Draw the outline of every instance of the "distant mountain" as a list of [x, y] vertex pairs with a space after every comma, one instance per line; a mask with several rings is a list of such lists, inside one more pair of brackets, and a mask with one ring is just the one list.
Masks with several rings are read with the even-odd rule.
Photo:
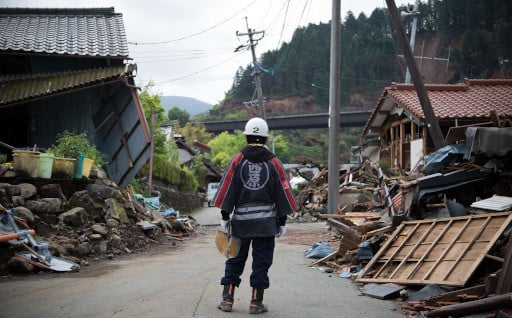
[[167, 114], [170, 109], [174, 107], [177, 107], [183, 110], [185, 110], [189, 113], [191, 118], [196, 115], [202, 113], [206, 112], [212, 108], [212, 105], [202, 101], [193, 98], [180, 96], [162, 96], [161, 99], [163, 108], [165, 109], [165, 114]]

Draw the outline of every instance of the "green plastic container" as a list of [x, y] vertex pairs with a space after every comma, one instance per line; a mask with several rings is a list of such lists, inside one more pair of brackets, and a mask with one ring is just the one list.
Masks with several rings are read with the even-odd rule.
[[43, 153], [39, 155], [38, 162], [38, 177], [40, 178], [47, 179], [51, 179], [54, 157], [54, 155], [52, 154]]
[[82, 179], [82, 174], [84, 162], [84, 157], [85, 157], [84, 153], [80, 153], [78, 157], [76, 159], [74, 169], [73, 178], [76, 179]]

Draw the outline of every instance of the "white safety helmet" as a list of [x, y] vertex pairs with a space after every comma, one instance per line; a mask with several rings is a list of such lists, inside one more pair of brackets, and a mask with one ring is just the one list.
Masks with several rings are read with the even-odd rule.
[[264, 137], [268, 137], [269, 130], [266, 122], [264, 119], [257, 117], [253, 117], [255, 118], [252, 118], [246, 123], [244, 132], [242, 133], [245, 135], [259, 136]]

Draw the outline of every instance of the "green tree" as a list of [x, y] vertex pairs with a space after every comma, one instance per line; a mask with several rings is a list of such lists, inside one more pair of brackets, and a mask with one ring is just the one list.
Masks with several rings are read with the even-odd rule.
[[152, 130], [152, 114], [154, 114], [154, 127], [159, 127], [165, 121], [169, 119], [165, 114], [165, 110], [162, 105], [161, 100], [161, 94], [153, 94], [149, 91], [153, 88], [154, 84], [150, 81], [143, 89], [139, 96], [144, 112], [147, 122]]
[[212, 161], [218, 164], [222, 167], [226, 167], [229, 162], [230, 158], [246, 145], [245, 136], [240, 132], [235, 133], [237, 134], [232, 134], [228, 132], [222, 132], [210, 141], [208, 144], [212, 149], [211, 158]]
[[[235, 134], [232, 134], [228, 132], [223, 132], [210, 141], [208, 144], [212, 149], [211, 160], [223, 167], [227, 166], [231, 157], [238, 153], [241, 149], [247, 145], [245, 137], [240, 131]], [[269, 149], [274, 151], [281, 161], [286, 162], [289, 160], [289, 147], [284, 136], [276, 134], [270, 134], [267, 144]]]
[[185, 110], [183, 110], [175, 106], [168, 111], [168, 119], [172, 121], [175, 120], [179, 122], [180, 126], [181, 127], [185, 126], [188, 121], [190, 120], [190, 114]]
[[[154, 144], [154, 149], [153, 154], [154, 158], [153, 175], [158, 178], [170, 184], [176, 185], [181, 190], [193, 190], [197, 189], [197, 181], [192, 171], [185, 167], [181, 167], [178, 163], [178, 153], [176, 144], [174, 140], [166, 140], [165, 134], [158, 128], [164, 121], [168, 120], [161, 102], [161, 96], [150, 92], [154, 84], [149, 83], [139, 95], [140, 100], [148, 123], [152, 123], [152, 116], [154, 119], [154, 125], [150, 125], [150, 130], [154, 126], [154, 131], [152, 131]], [[149, 164], [146, 164], [138, 174], [149, 174]]]
[[196, 140], [200, 141], [204, 143], [208, 143], [213, 137], [213, 135], [206, 131], [206, 127], [201, 123], [197, 121], [189, 121], [183, 126], [177, 129], [177, 132], [182, 135], [185, 139], [187, 144], [191, 145]]

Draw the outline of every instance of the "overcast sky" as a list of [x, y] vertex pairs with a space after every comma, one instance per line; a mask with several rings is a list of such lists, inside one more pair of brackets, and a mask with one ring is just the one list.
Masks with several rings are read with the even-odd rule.
[[[289, 42], [296, 27], [328, 22], [332, 19], [331, 0], [145, 0], [54, 0], [50, 1], [36, 0], [1, 0], [0, 5], [7, 7], [115, 7], [115, 12], [122, 13], [129, 46], [129, 54], [138, 68], [135, 80], [137, 85], [142, 87], [152, 80], [155, 85], [151, 92], [165, 96], [173, 95], [191, 97], [208, 103], [215, 104], [222, 100], [225, 94], [230, 88], [236, 71], [240, 66], [244, 68], [252, 62], [252, 56], [249, 50], [234, 51], [239, 45], [247, 44], [248, 36], [237, 36], [236, 32], [247, 33], [247, 26], [256, 31], [265, 31], [264, 37], [259, 41], [256, 50], [257, 56], [271, 49], [278, 49], [283, 42]], [[352, 11], [356, 17], [363, 11], [368, 17], [376, 7], [387, 8], [385, 0], [341, 0], [341, 17], [343, 22], [348, 11]], [[396, 5], [414, 3], [414, 0], [395, 0]]]

